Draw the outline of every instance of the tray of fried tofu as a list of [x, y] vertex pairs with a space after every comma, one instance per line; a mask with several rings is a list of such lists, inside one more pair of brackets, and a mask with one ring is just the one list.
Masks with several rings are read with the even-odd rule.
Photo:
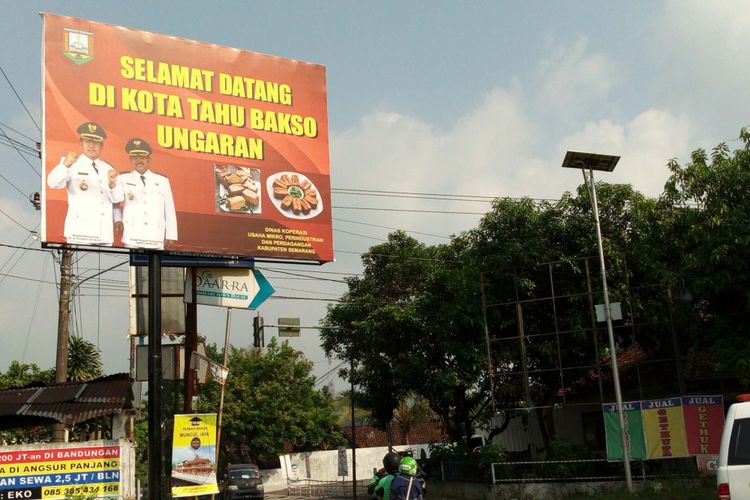
[[223, 164], [216, 164], [214, 168], [216, 183], [216, 201], [217, 209], [222, 212], [233, 213], [256, 214], [261, 213], [261, 192], [260, 171], [256, 169]]

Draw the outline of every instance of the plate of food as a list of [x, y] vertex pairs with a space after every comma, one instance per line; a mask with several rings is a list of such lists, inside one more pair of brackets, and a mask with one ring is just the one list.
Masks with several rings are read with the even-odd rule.
[[323, 202], [315, 185], [305, 175], [295, 172], [282, 172], [269, 176], [266, 181], [266, 187], [268, 195], [273, 205], [286, 217], [296, 219], [309, 219], [318, 215], [323, 210]]
[[231, 165], [219, 164], [214, 166], [215, 178], [215, 190], [217, 211], [228, 213], [261, 214], [261, 186], [259, 170]]

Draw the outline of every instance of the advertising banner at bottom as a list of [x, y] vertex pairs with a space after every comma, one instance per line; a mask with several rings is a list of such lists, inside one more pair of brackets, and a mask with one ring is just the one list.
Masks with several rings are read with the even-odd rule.
[[132, 446], [119, 441], [91, 441], [78, 443], [52, 443], [3, 447], [0, 451], [0, 499], [54, 499], [108, 497], [124, 497], [133, 494], [132, 481], [127, 480], [134, 474]]
[[206, 495], [219, 493], [216, 478], [216, 414], [186, 414], [174, 416], [173, 448], [172, 455], [172, 497], [178, 497]]

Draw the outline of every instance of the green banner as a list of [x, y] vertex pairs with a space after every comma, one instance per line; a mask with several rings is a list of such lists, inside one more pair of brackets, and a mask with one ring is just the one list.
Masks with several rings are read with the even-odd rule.
[[[631, 459], [645, 459], [647, 456], [641, 412], [642, 409], [641, 402], [628, 402], [623, 404], [623, 409], [626, 427], [625, 432], [628, 443], [629, 451], [629, 455]], [[622, 445], [619, 421], [619, 416], [616, 404], [602, 404], [606, 438], [607, 459], [613, 461], [618, 461], [623, 459]]]

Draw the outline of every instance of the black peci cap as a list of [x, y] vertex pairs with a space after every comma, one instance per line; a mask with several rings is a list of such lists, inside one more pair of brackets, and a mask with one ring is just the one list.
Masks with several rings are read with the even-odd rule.
[[107, 136], [104, 130], [97, 124], [93, 122], [85, 122], [78, 127], [77, 132], [81, 140], [91, 140], [101, 142], [105, 140]]
[[129, 156], [150, 156], [152, 152], [152, 148], [150, 146], [145, 140], [138, 138], [133, 138], [126, 143], [125, 149]]

